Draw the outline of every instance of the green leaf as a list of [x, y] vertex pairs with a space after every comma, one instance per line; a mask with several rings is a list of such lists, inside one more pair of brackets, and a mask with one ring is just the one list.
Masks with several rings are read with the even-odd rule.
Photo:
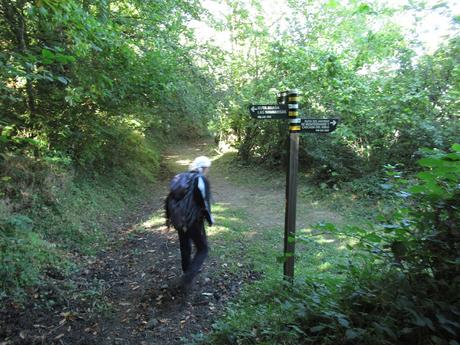
[[41, 54], [43, 58], [49, 60], [53, 60], [55, 56], [55, 54], [51, 51], [46, 49], [42, 49]]
[[460, 144], [456, 143], [452, 145], [452, 150], [457, 151], [455, 152], [460, 152]]
[[316, 333], [320, 332], [326, 328], [326, 326], [322, 325], [317, 325], [319, 326], [315, 326], [310, 328], [310, 332], [315, 333]]
[[326, 7], [331, 8], [336, 8], [339, 4], [337, 0], [329, 0], [326, 5]]
[[335, 225], [331, 223], [319, 223], [321, 224], [317, 224], [317, 227], [324, 230], [331, 231], [336, 231], [337, 229]]
[[449, 324], [453, 326], [458, 329], [460, 329], [460, 323], [448, 319], [442, 314], [437, 312], [436, 317], [441, 324]]
[[345, 328], [348, 328], [349, 326], [349, 321], [344, 318], [338, 318], [338, 321], [341, 326]]
[[371, 12], [372, 10], [371, 6], [369, 4], [363, 3], [358, 7], [357, 12], [358, 13], [363, 14], [367, 14]]
[[417, 177], [425, 181], [432, 181], [436, 179], [436, 177], [430, 172], [425, 171], [417, 174]]
[[345, 332], [346, 339], [351, 340], [356, 339], [360, 334], [352, 329], [347, 329], [346, 334]]
[[422, 185], [415, 185], [413, 186], [408, 189], [410, 191], [408, 192], [415, 193], [422, 193], [427, 192], [427, 188]]
[[293, 329], [294, 329], [297, 333], [302, 334], [306, 335], [305, 334], [304, 330], [303, 332], [297, 325], [290, 324], [292, 325], [288, 325]]
[[58, 78], [57, 76], [57, 80], [63, 84], [66, 85], [68, 84], [68, 79], [64, 78], [66, 77], [59, 76]]
[[283, 254], [283, 256], [277, 256], [276, 258], [276, 262], [282, 264], [280, 263], [284, 263], [286, 260], [286, 258]]
[[418, 163], [419, 165], [427, 167], [442, 167], [443, 165], [443, 161], [439, 159], [433, 158], [423, 158], [418, 161]]
[[33, 222], [29, 217], [22, 215], [14, 215], [7, 220], [7, 222], [17, 230], [27, 232], [32, 230], [33, 226]]
[[76, 60], [73, 56], [61, 54], [56, 54], [55, 58], [56, 60], [57, 61], [61, 63], [66, 63], [75, 62]]
[[436, 9], [448, 7], [448, 3], [446, 2], [440, 2], [438, 3], [431, 8], [432, 10], [436, 10]]
[[364, 235], [364, 239], [368, 240], [369, 242], [378, 243], [382, 241], [382, 238], [376, 234], [375, 233], [371, 233], [365, 236]]
[[450, 153], [445, 155], [445, 158], [447, 158], [451, 160], [456, 161], [460, 160], [460, 154], [455, 152], [456, 153]]

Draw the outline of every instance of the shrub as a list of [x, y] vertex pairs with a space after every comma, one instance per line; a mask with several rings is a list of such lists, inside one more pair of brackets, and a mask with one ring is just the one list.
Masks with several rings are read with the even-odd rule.
[[[347, 274], [343, 282], [326, 287], [320, 284], [312, 277], [305, 283], [289, 287], [270, 284], [247, 295], [235, 306], [230, 305], [225, 319], [215, 324], [214, 331], [203, 342], [215, 344], [352, 344], [374, 345], [423, 344], [456, 345], [460, 335], [460, 234], [458, 226], [460, 222], [460, 145], [454, 144], [450, 153], [437, 150], [424, 150], [426, 157], [418, 161], [424, 170], [418, 173], [416, 183], [401, 179], [401, 172], [389, 171], [396, 195], [404, 200], [398, 203], [395, 211], [379, 218], [379, 223], [367, 229], [357, 226], [348, 226], [341, 230], [330, 224], [320, 224], [316, 231], [351, 237], [355, 240], [353, 245], [348, 244], [350, 259], [346, 268]], [[298, 241], [312, 239], [299, 236]]]
[[43, 270], [49, 266], [61, 267], [58, 252], [54, 245], [44, 240], [42, 236], [33, 230], [33, 221], [26, 216], [20, 214], [16, 214], [6, 218], [0, 219], [0, 297], [10, 294], [18, 296], [22, 292], [24, 288], [39, 282]]

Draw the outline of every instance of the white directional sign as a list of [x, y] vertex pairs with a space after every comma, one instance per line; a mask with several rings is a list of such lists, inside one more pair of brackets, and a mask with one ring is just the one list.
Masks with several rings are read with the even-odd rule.
[[288, 119], [288, 104], [277, 104], [275, 105], [251, 105], [249, 108], [250, 114], [252, 118], [261, 119]]
[[339, 120], [337, 119], [301, 119], [301, 132], [304, 133], [327, 133], [331, 132], [335, 130]]

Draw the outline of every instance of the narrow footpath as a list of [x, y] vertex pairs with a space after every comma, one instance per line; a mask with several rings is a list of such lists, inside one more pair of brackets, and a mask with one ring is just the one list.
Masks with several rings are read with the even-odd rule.
[[[95, 257], [88, 259], [88, 264], [72, 277], [71, 281], [56, 279], [56, 288], [49, 291], [49, 298], [56, 302], [47, 309], [40, 307], [18, 312], [7, 324], [16, 335], [6, 341], [0, 340], [0, 345], [62, 344], [83, 345], [168, 345], [189, 343], [194, 335], [208, 332], [213, 322], [225, 309], [225, 304], [239, 293], [242, 286], [260, 278], [262, 273], [255, 271], [250, 265], [238, 264], [236, 271], [226, 261], [235, 261], [244, 254], [247, 236], [254, 236], [266, 227], [282, 227], [284, 210], [284, 180], [267, 188], [255, 185], [239, 185], [217, 169], [212, 169], [210, 176], [215, 206], [233, 214], [245, 209], [250, 210], [249, 230], [242, 234], [240, 239], [231, 243], [226, 242], [225, 237], [214, 237], [210, 239], [211, 253], [195, 282], [193, 290], [187, 295], [176, 294], [169, 286], [181, 275], [179, 246], [175, 230], [166, 228], [163, 216], [163, 203], [169, 179], [176, 173], [186, 170], [190, 162], [198, 155], [207, 155], [218, 160], [219, 154], [209, 142], [190, 144], [183, 144], [172, 147], [163, 155], [163, 173], [152, 193], [151, 198], [130, 215], [121, 215], [113, 224], [110, 234], [110, 245]], [[325, 209], [299, 216], [298, 226], [327, 217], [338, 217], [334, 214], [328, 215]], [[232, 252], [228, 255], [214, 255], [213, 246], [218, 244], [221, 250]], [[72, 285], [74, 293], [69, 296], [62, 292], [60, 286]], [[240, 221], [236, 215], [232, 221]], [[299, 209], [305, 208], [300, 201]]]

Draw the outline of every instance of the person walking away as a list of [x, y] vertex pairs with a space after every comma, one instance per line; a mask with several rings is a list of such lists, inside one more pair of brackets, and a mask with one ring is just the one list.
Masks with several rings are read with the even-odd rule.
[[[205, 230], [204, 221], [206, 220], [210, 227], [214, 222], [211, 211], [210, 201], [211, 197], [210, 185], [207, 178], [211, 165], [210, 159], [204, 156], [196, 157], [191, 165], [189, 171], [177, 175], [170, 181], [170, 190], [165, 202], [166, 220], [168, 227], [171, 225], [177, 230], [180, 244], [181, 262], [183, 274], [180, 280], [180, 287], [183, 288], [189, 287], [198, 273], [208, 254], [209, 249]], [[192, 260], [192, 242], [197, 250]]]

